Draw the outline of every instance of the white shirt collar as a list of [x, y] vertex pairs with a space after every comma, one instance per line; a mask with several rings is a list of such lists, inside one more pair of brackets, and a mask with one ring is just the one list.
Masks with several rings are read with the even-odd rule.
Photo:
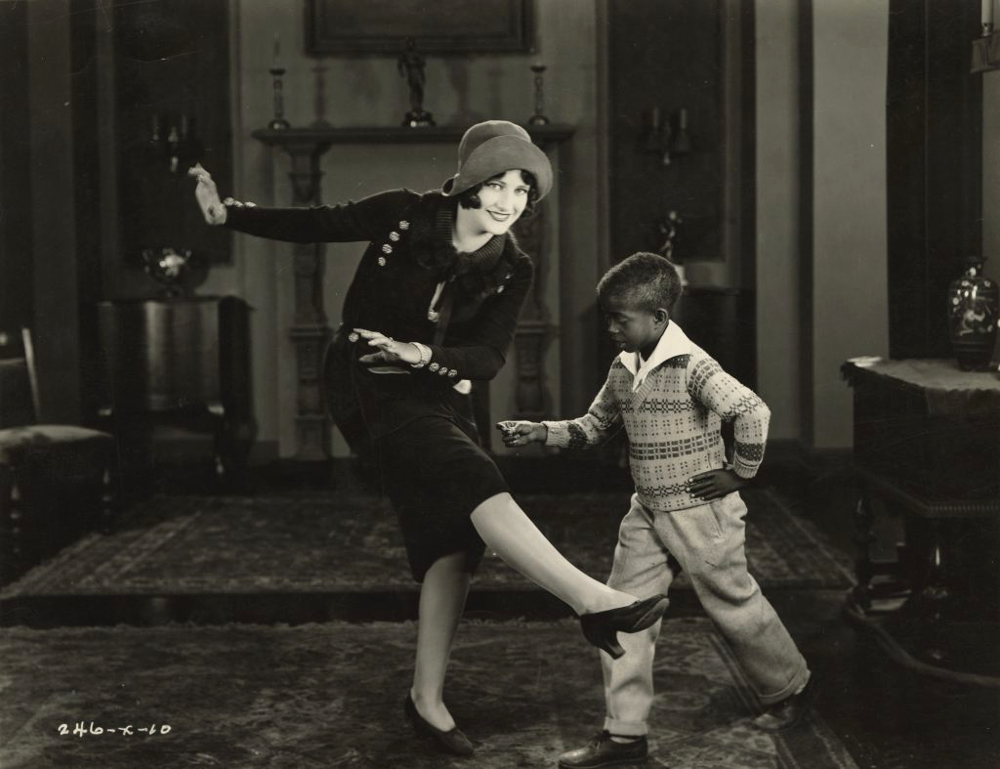
[[667, 328], [661, 336], [651, 356], [647, 360], [640, 362], [639, 352], [621, 352], [619, 358], [624, 366], [634, 377], [632, 388], [634, 392], [640, 387], [649, 373], [663, 362], [677, 356], [691, 353], [692, 343], [676, 322], [670, 321]]

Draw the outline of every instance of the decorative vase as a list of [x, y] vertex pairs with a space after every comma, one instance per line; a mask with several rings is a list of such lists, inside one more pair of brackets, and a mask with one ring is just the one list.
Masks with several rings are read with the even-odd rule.
[[178, 251], [168, 246], [159, 250], [147, 249], [143, 250], [143, 259], [145, 272], [164, 287], [162, 292], [165, 297], [170, 298], [180, 296], [184, 294], [191, 276], [192, 269], [198, 265], [190, 250]]
[[951, 344], [959, 366], [963, 371], [984, 371], [989, 368], [996, 339], [1000, 314], [1000, 290], [994, 281], [982, 275], [985, 256], [968, 256], [965, 261], [965, 271], [962, 277], [951, 282], [948, 295], [949, 325]]

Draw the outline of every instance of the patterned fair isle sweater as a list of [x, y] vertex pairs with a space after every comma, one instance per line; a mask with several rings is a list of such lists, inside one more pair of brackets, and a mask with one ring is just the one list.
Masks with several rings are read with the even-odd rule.
[[[768, 407], [756, 394], [724, 371], [714, 359], [688, 339], [678, 325], [671, 321], [649, 359], [641, 362], [637, 353], [622, 352], [612, 364], [607, 380], [585, 416], [570, 420], [542, 422], [549, 428], [545, 445], [569, 448], [581, 448], [600, 444], [624, 424], [628, 436], [630, 467], [640, 502], [653, 511], [672, 511], [705, 504], [685, 491], [686, 482], [696, 474], [729, 466], [744, 479], [755, 476], [763, 457], [770, 414]], [[731, 466], [726, 460], [720, 429], [722, 420], [734, 421], [735, 445]]]

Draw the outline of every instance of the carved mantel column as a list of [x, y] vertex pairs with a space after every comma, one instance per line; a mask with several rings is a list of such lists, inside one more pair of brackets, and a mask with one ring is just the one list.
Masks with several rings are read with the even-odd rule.
[[[545, 301], [546, 281], [550, 260], [555, 259], [558, 265], [558, 255], [549, 253], [549, 244], [546, 240], [548, 220], [553, 214], [551, 203], [547, 199], [539, 204], [533, 217], [519, 222], [515, 228], [521, 248], [535, 261], [535, 277], [531, 292], [526, 300], [515, 334], [515, 361], [517, 376], [514, 418], [538, 421], [551, 414], [551, 399], [546, 386], [544, 370], [544, 355], [553, 335], [551, 314]], [[573, 134], [573, 129], [563, 126], [546, 125], [542, 126], [526, 126], [535, 142], [548, 153], [558, 151], [559, 145]]]
[[[324, 262], [324, 246], [320, 244], [295, 244], [293, 255], [295, 290], [294, 315], [289, 334], [295, 346], [297, 367], [296, 420], [297, 445], [296, 458], [302, 461], [318, 461], [330, 458], [330, 431], [322, 396], [321, 377], [322, 357], [331, 333], [324, 307], [323, 292]], [[306, 206], [319, 204], [321, 200], [321, 182], [320, 159], [330, 145], [329, 139], [315, 132], [283, 130], [262, 130], [254, 132], [254, 137], [270, 146], [280, 146], [291, 158], [292, 206]]]

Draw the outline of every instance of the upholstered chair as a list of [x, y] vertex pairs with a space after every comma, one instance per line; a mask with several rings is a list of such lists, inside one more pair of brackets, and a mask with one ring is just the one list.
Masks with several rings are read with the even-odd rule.
[[37, 423], [40, 411], [38, 380], [30, 331], [23, 328], [19, 334], [0, 332], [0, 583], [6, 583], [92, 529], [110, 530], [116, 517], [116, 447], [113, 435], [75, 425]]

